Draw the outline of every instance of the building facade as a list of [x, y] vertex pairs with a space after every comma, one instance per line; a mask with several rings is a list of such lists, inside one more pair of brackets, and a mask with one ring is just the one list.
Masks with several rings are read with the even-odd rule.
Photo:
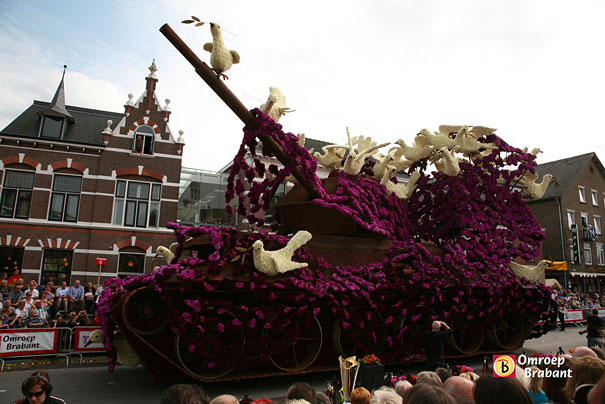
[[540, 179], [547, 173], [553, 174], [557, 184], [552, 184], [541, 199], [530, 202], [529, 206], [546, 233], [546, 238], [543, 245], [543, 255], [546, 260], [563, 261], [567, 263], [568, 271], [547, 271], [546, 278], [556, 278], [561, 284], [586, 291], [605, 290], [605, 238], [603, 234], [602, 221], [605, 216], [605, 169], [595, 153], [581, 155], [538, 165], [536, 171]]
[[165, 227], [167, 223], [176, 221], [183, 144], [181, 135], [176, 141], [168, 125], [170, 116], [169, 99], [163, 107], [156, 98], [157, 72], [154, 61], [149, 68], [145, 91], [135, 102], [131, 93], [122, 113], [103, 111], [65, 105], [64, 74], [52, 102], [34, 101], [32, 105], [0, 132], [0, 272], [20, 271], [25, 279], [36, 279], [40, 282], [71, 283], [76, 279], [102, 283], [109, 277], [149, 272], [157, 246], [171, 244], [174, 240], [173, 232]]

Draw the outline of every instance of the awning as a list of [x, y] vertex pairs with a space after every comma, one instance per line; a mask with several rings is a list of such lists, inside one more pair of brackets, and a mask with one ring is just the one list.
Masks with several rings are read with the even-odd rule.
[[588, 277], [594, 277], [605, 276], [605, 273], [599, 273], [581, 272], [571, 272], [569, 273], [573, 276]]
[[568, 266], [566, 261], [547, 261], [549, 260], [545, 261], [550, 265], [545, 269], [550, 270], [555, 270], [566, 271], [568, 270]]

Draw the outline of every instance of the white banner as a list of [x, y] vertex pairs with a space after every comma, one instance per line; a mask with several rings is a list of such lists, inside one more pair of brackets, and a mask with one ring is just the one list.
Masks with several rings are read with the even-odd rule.
[[583, 322], [584, 320], [583, 311], [581, 310], [568, 310], [565, 314], [565, 322], [573, 323], [574, 322]]
[[97, 352], [105, 351], [103, 343], [92, 343], [87, 346], [85, 345], [88, 343], [90, 335], [94, 330], [100, 329], [100, 327], [75, 327], [74, 330], [75, 339], [74, 346], [74, 351], [86, 351], [84, 352], [99, 351]]
[[58, 329], [31, 329], [27, 330], [17, 329], [12, 330], [2, 330], [0, 333], [0, 357], [42, 354], [55, 353], [56, 349]]

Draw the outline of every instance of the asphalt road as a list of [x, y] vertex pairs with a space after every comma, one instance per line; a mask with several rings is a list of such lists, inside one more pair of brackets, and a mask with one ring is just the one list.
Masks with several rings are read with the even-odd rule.
[[[56, 395], [64, 399], [68, 404], [81, 403], [158, 403], [162, 391], [166, 386], [153, 381], [142, 367], [131, 368], [119, 366], [110, 374], [105, 366], [88, 366], [82, 367], [73, 364], [68, 367], [61, 365], [57, 368], [47, 370], [50, 374]], [[334, 373], [323, 373], [319, 374], [275, 377], [263, 379], [206, 384], [204, 387], [211, 397], [227, 393], [240, 398], [247, 393], [254, 399], [263, 398], [282, 399], [290, 384], [299, 381], [305, 381], [318, 390], [326, 390], [326, 381], [332, 377]], [[565, 351], [580, 345], [586, 345], [586, 338], [577, 333], [584, 328], [569, 326], [565, 332], [555, 330], [540, 338], [526, 341], [522, 349], [512, 353], [528, 353], [540, 352], [545, 354], [557, 352], [558, 347], [562, 347]], [[0, 373], [0, 403], [13, 403], [20, 395], [20, 386], [23, 380], [36, 369], [31, 368], [27, 370], [12, 371]], [[480, 373], [482, 365], [482, 357], [474, 357], [454, 361], [450, 361], [451, 365], [460, 364], [469, 365]], [[420, 370], [420, 364], [410, 366], [409, 370], [413, 372]]]

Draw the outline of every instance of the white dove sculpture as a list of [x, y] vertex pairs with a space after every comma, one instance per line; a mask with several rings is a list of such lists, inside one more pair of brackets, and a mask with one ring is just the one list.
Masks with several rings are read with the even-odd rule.
[[[132, 367], [141, 364], [141, 363], [135, 352], [124, 338], [115, 336], [113, 342], [114, 348], [116, 349], [117, 357], [117, 361], [123, 365]], [[103, 343], [103, 338], [102, 330], [98, 329], [92, 332], [89, 336], [89, 339], [85, 346], [94, 343]]]
[[455, 139], [455, 143], [458, 147], [458, 151], [466, 155], [472, 155], [478, 153], [483, 149], [491, 149], [496, 148], [496, 145], [492, 143], [482, 143], [477, 140], [472, 134], [467, 126], [463, 126], [457, 133]]
[[254, 264], [257, 270], [269, 276], [273, 276], [308, 266], [308, 264], [303, 262], [296, 262], [292, 261], [292, 256], [297, 249], [308, 242], [313, 237], [309, 231], [300, 230], [288, 241], [287, 245], [279, 250], [271, 251], [265, 251], [262, 240], [257, 240], [252, 244], [253, 252], [253, 258]]
[[397, 145], [389, 150], [389, 153], [393, 153], [396, 161], [403, 156], [408, 160], [415, 162], [423, 159], [429, 156], [433, 152], [433, 148], [429, 146], [424, 146], [418, 145], [412, 146], [408, 146], [403, 139], [400, 139], [395, 142]]
[[222, 32], [219, 25], [216, 23], [210, 23], [210, 30], [214, 41], [204, 44], [203, 49], [211, 53], [210, 63], [217, 76], [227, 80], [229, 78], [223, 73], [231, 68], [233, 64], [236, 64], [240, 62], [240, 56], [236, 51], [228, 49], [225, 45], [222, 38]]
[[290, 108], [286, 107], [286, 98], [277, 87], [269, 87], [270, 93], [267, 100], [260, 107], [261, 110], [276, 122], [283, 116], [287, 113], [292, 111]]
[[457, 149], [457, 145], [451, 151], [446, 147], [442, 147], [438, 152], [436, 161], [434, 163], [438, 171], [448, 176], [456, 176], [460, 171], [459, 163], [460, 161], [453, 152]]
[[454, 139], [447, 134], [438, 133], [432, 134], [429, 129], [423, 128], [419, 133], [414, 140], [414, 144], [418, 146], [432, 146], [436, 149], [441, 149], [444, 147], [450, 148], [454, 147], [455, 143]]
[[409, 179], [407, 184], [403, 183], [393, 183], [390, 179], [394, 174], [396, 172], [396, 168], [392, 166], [388, 166], [384, 173], [380, 183], [386, 187], [387, 193], [389, 195], [394, 193], [399, 199], [407, 199], [411, 196], [415, 189], [417, 185], [418, 180], [420, 177], [420, 173], [417, 171], [412, 172]]
[[163, 257], [167, 262], [169, 265], [171, 262], [175, 257], [175, 256], [174, 252], [170, 250], [170, 249], [163, 246], [158, 246], [156, 250], [156, 254]]
[[530, 281], [534, 282], [538, 280], [544, 276], [545, 269], [550, 265], [546, 260], [542, 260], [535, 266], [530, 266], [519, 264], [513, 261], [510, 262], [508, 266], [519, 278], [524, 277]]
[[388, 155], [381, 158], [383, 159], [378, 160], [374, 166], [373, 165], [373, 170], [374, 178], [378, 180], [381, 180], [385, 172], [385, 171], [389, 165], [393, 166], [394, 159], [393, 155]]
[[534, 200], [542, 198], [548, 187], [554, 180], [554, 176], [551, 174], [545, 174], [541, 182], [538, 183], [536, 182], [538, 178], [537, 174], [527, 172], [524, 176], [519, 179], [519, 185], [526, 187], [525, 190], [525, 194], [530, 198]]
[[330, 145], [322, 147], [323, 155], [318, 152], [314, 152], [314, 156], [320, 164], [329, 169], [340, 168], [343, 159], [345, 154], [348, 147], [339, 145]]

